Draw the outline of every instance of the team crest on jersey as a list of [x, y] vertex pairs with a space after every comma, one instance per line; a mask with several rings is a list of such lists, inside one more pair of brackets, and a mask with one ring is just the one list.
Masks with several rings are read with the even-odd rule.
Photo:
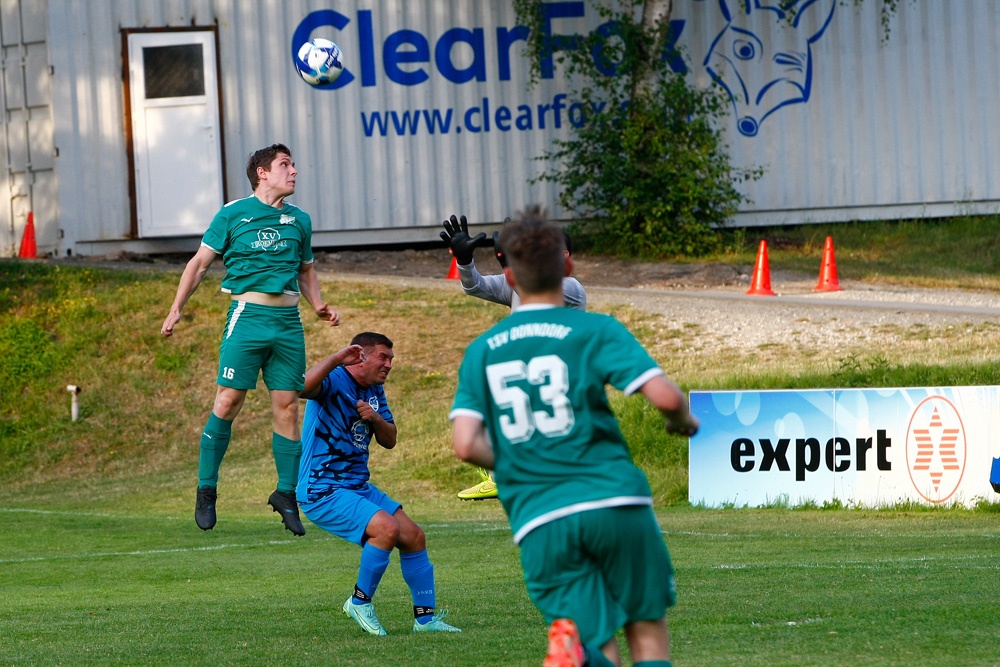
[[378, 399], [375, 395], [368, 398], [368, 404], [374, 411], [378, 411], [379, 405]]
[[370, 436], [370, 431], [368, 425], [365, 421], [358, 419], [351, 424], [352, 443], [355, 448], [367, 452], [369, 448]]
[[285, 214], [281, 214], [279, 222], [283, 225], [290, 224], [294, 224], [296, 220], [294, 216], [289, 215]]
[[258, 240], [252, 243], [251, 247], [258, 250], [269, 251], [275, 251], [287, 246], [287, 241], [282, 239], [279, 231], [272, 228], [265, 228], [257, 232]]

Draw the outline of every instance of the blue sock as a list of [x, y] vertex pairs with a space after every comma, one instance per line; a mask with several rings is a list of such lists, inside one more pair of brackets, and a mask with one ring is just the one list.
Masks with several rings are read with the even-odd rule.
[[217, 487], [219, 469], [231, 439], [232, 420], [221, 419], [211, 412], [201, 437], [200, 444], [199, 477], [199, 486]]
[[1000, 457], [993, 459], [990, 478], [990, 482], [994, 490], [998, 493], [1000, 493]]
[[356, 596], [352, 597], [353, 604], [362, 604], [370, 602], [389, 563], [391, 551], [384, 550], [367, 542], [363, 548], [356, 587], [367, 596], [367, 600], [361, 599]]
[[[403, 578], [409, 587], [415, 608], [430, 609], [435, 609], [435, 588], [433, 566], [430, 561], [426, 549], [418, 552], [400, 553], [400, 565]], [[431, 620], [432, 614], [416, 616], [417, 623], [425, 624]]]

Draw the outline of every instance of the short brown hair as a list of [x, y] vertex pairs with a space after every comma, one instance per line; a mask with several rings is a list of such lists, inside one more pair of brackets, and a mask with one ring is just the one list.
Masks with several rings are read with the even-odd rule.
[[521, 292], [527, 294], [533, 294], [555, 290], [561, 286], [565, 275], [566, 251], [565, 235], [562, 229], [540, 218], [542, 213], [539, 208], [533, 207], [519, 215], [518, 219], [505, 225], [501, 232], [499, 240]]
[[246, 170], [247, 175], [253, 190], [256, 190], [259, 183], [259, 178], [257, 174], [257, 169], [262, 166], [266, 171], [270, 171], [271, 165], [278, 154], [283, 153], [291, 157], [291, 152], [288, 147], [279, 143], [258, 150], [251, 154], [248, 159]]
[[351, 342], [352, 345], [359, 345], [363, 348], [371, 348], [378, 345], [382, 345], [390, 349], [394, 346], [389, 338], [382, 334], [373, 332], [364, 332], [355, 335]]

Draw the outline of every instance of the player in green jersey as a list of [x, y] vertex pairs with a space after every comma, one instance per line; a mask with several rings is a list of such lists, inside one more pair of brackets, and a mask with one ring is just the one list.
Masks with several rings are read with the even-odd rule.
[[297, 171], [289, 149], [280, 143], [253, 152], [246, 165], [253, 195], [226, 204], [216, 215], [202, 239], [201, 246], [183, 271], [171, 309], [160, 330], [166, 338], [172, 335], [186, 303], [217, 256], [221, 254], [227, 271], [221, 287], [232, 299], [220, 348], [217, 395], [200, 442], [199, 480], [195, 515], [197, 526], [207, 531], [216, 524], [216, 505], [219, 468], [229, 445], [232, 423], [242, 407], [248, 390], [256, 387], [259, 373], [269, 390], [274, 418], [272, 446], [278, 477], [277, 488], [267, 500], [288, 530], [299, 536], [304, 534], [295, 497], [301, 448], [298, 397], [304, 385], [305, 361], [304, 334], [299, 313], [300, 294], [305, 297], [319, 318], [338, 326], [340, 315], [322, 300], [311, 245], [312, 224], [309, 215], [285, 199], [294, 193]]
[[606, 384], [628, 393], [641, 392], [664, 414], [667, 432], [691, 435], [699, 428], [683, 394], [629, 332], [612, 317], [563, 307], [563, 279], [572, 269], [559, 227], [530, 218], [508, 224], [499, 237], [508, 259], [505, 277], [521, 293], [521, 307], [470, 344], [460, 368], [458, 387], [451, 416], [455, 451], [465, 461], [495, 470], [499, 494], [520, 551], [528, 593], [550, 625], [548, 665], [620, 665], [621, 657], [614, 634], [624, 626], [633, 664], [645, 667], [669, 665], [669, 644], [665, 610], [675, 602], [673, 567], [652, 510], [651, 491], [644, 473], [635, 466], [606, 397]]

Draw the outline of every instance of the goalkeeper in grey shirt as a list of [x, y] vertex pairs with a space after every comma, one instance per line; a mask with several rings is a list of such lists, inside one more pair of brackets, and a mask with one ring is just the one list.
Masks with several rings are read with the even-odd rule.
[[[449, 246], [458, 266], [458, 271], [465, 294], [504, 305], [516, 310], [520, 304], [520, 296], [507, 282], [504, 274], [483, 275], [477, 270], [473, 257], [475, 247], [487, 239], [483, 232], [474, 237], [469, 236], [467, 218], [463, 214], [459, 219], [453, 215], [443, 222], [444, 230], [440, 235]], [[482, 479], [479, 483], [457, 493], [461, 500], [481, 500], [497, 497], [497, 487], [491, 472], [479, 467], [479, 473]], [[563, 280], [563, 295], [565, 306], [586, 311], [586, 293], [579, 280], [566, 276]], [[499, 232], [493, 232], [494, 251], [502, 269], [506, 265], [506, 260], [499, 242]], [[567, 258], [571, 253], [571, 239], [564, 229]]]

